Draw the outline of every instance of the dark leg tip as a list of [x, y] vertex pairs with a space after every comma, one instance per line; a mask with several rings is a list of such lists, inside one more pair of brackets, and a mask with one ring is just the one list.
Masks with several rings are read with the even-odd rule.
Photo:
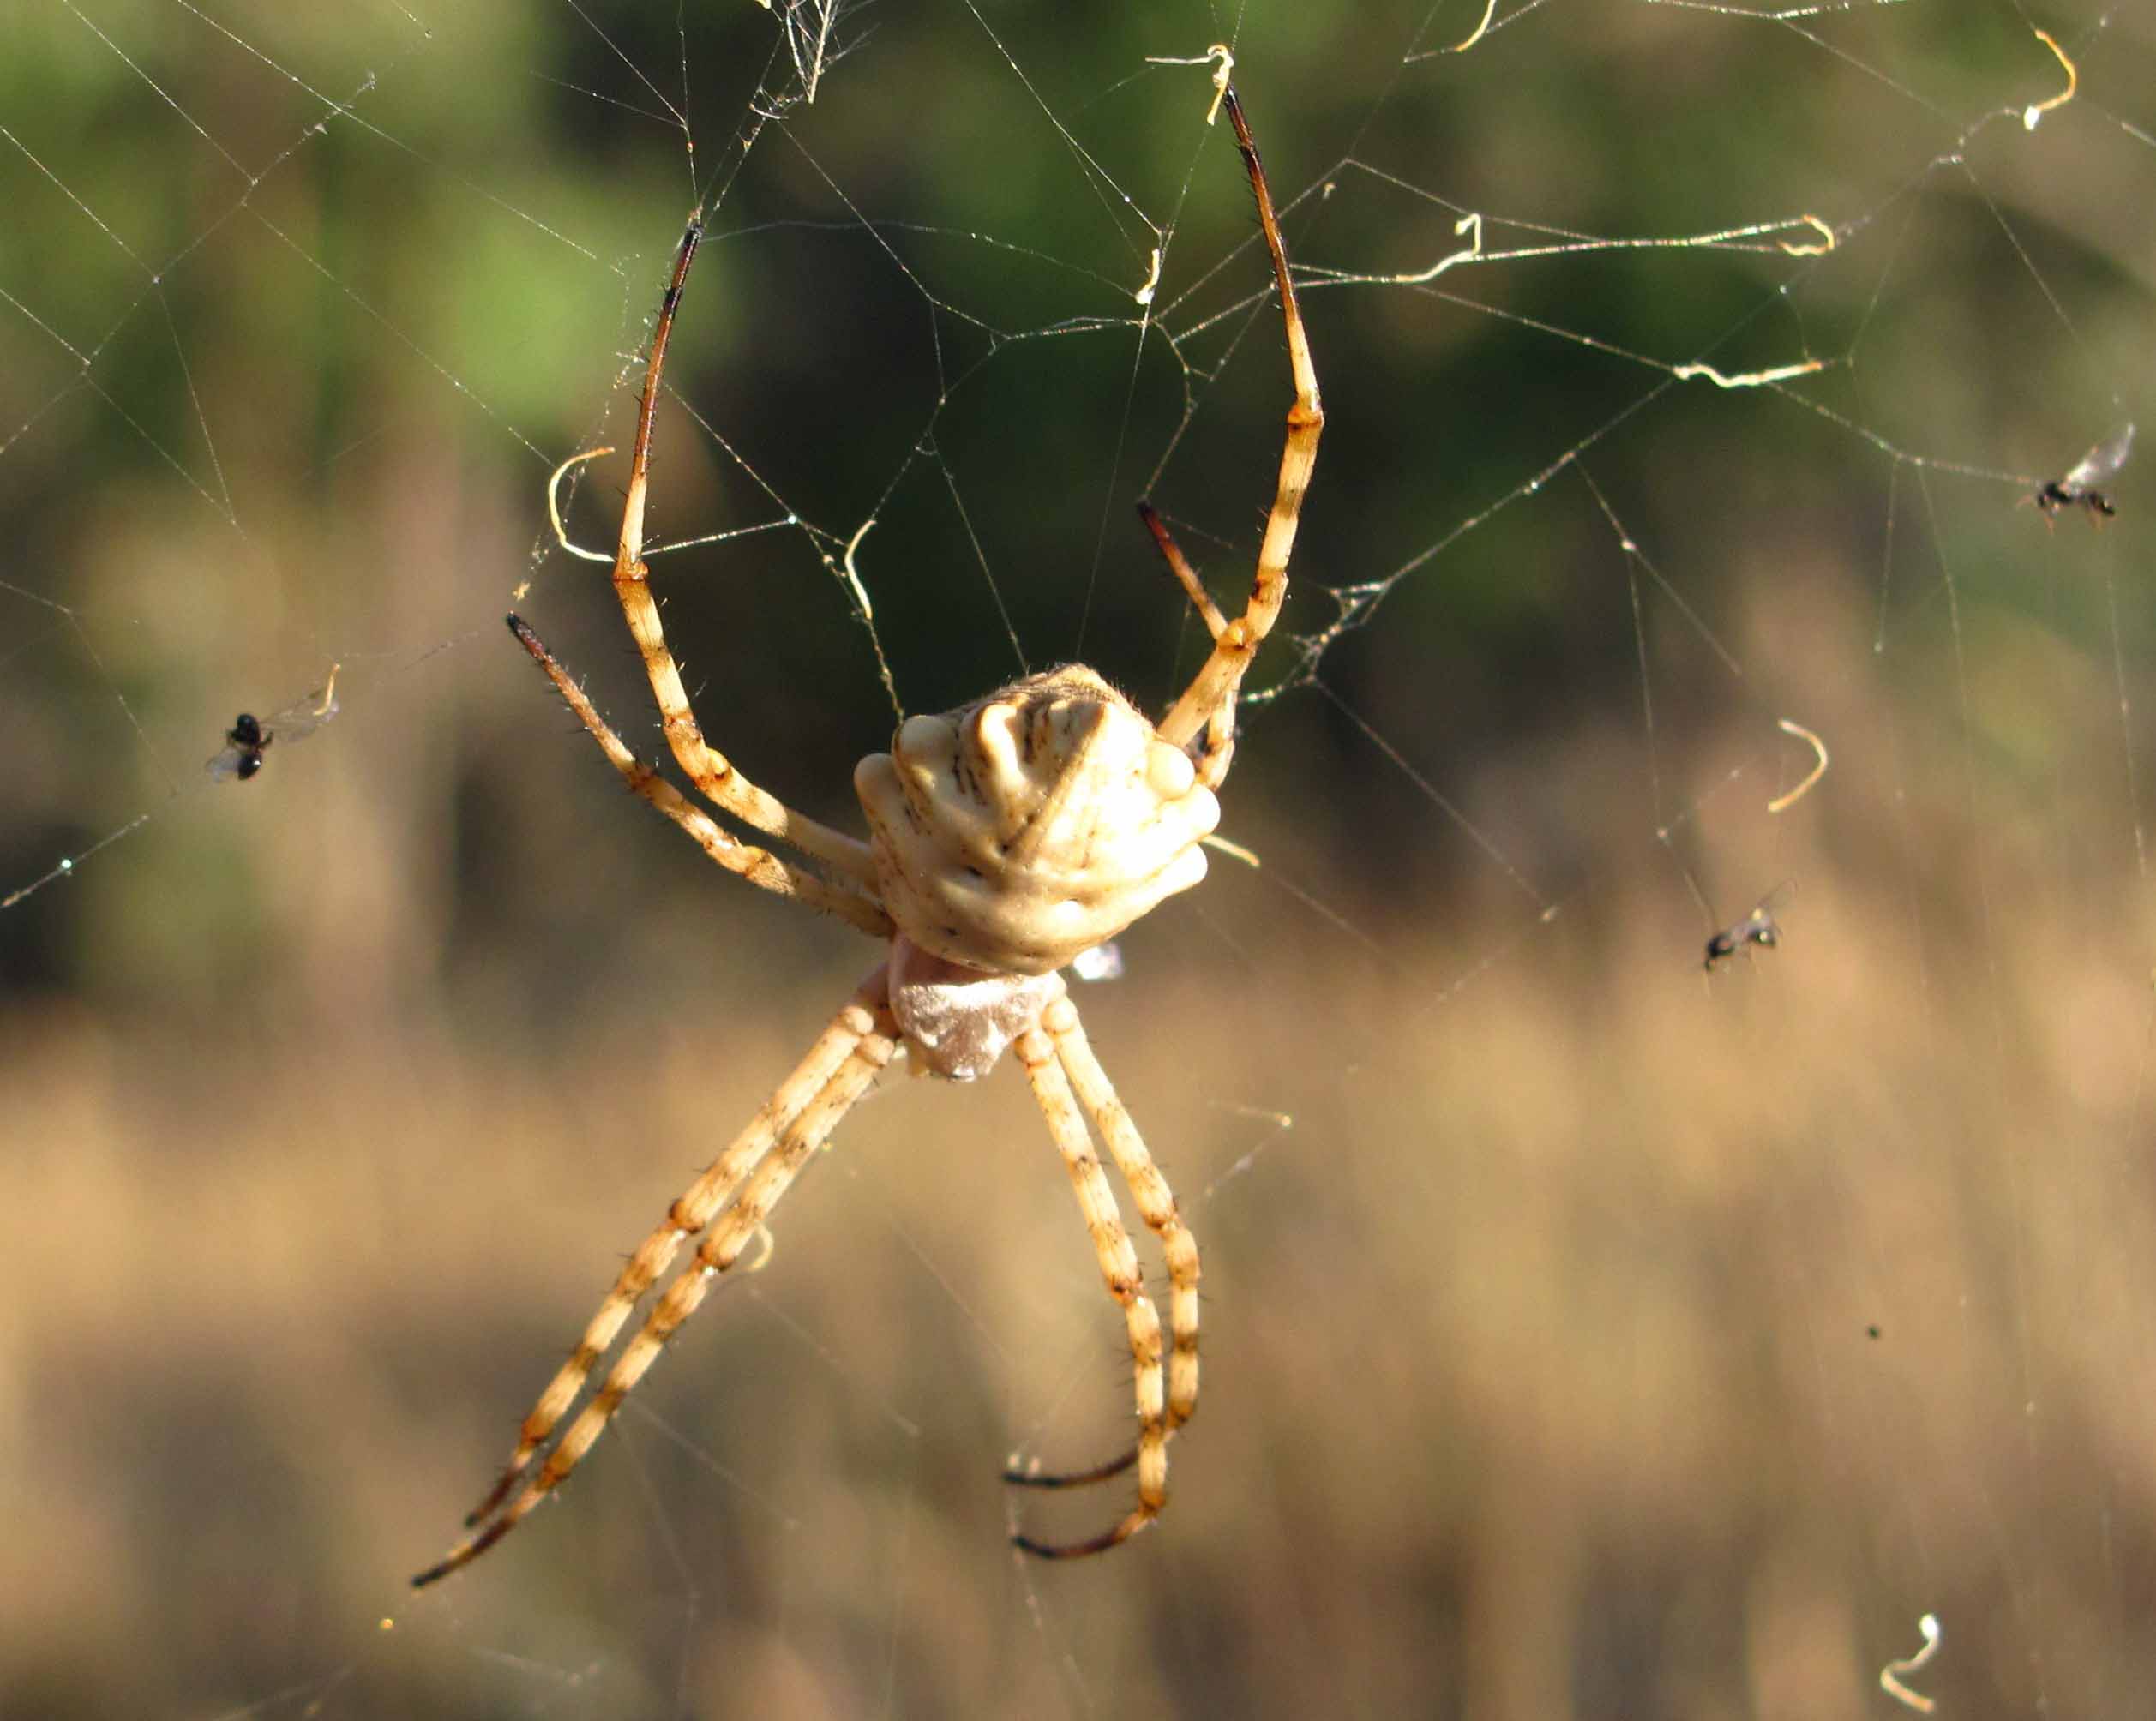
[[1065, 1544], [1051, 1544], [1037, 1541], [1022, 1533], [1013, 1533], [1012, 1544], [1029, 1555], [1043, 1560], [1056, 1561], [1085, 1557], [1098, 1554], [1119, 1544], [1126, 1537], [1114, 1529], [1084, 1542]]
[[1137, 1461], [1138, 1449], [1134, 1447], [1115, 1459], [1089, 1470], [1072, 1472], [1046, 1472], [1030, 1469], [1009, 1469], [1001, 1473], [1001, 1480], [1011, 1485], [1045, 1490], [1056, 1490], [1084, 1486], [1120, 1476]]

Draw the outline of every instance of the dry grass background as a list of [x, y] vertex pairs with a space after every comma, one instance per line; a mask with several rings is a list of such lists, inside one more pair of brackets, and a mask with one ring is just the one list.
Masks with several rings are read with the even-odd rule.
[[[2111, 531], [2046, 536], [2010, 487], [1905, 472], [1768, 397], [1680, 393], [1589, 452], [1625, 524], [1743, 668], [1734, 677], [1631, 567], [1596, 501], [1562, 472], [1404, 582], [1308, 689], [1250, 715], [1227, 814], [1263, 870], [1217, 861], [1126, 941], [1131, 972], [1080, 994], [1091, 1030], [1206, 1250], [1204, 1398], [1177, 1444], [1165, 1521], [1108, 1558], [1024, 1563], [996, 1472], [1013, 1450], [1084, 1462], [1127, 1436], [1120, 1328], [1038, 1117], [1008, 1070], [965, 1090], [897, 1080], [781, 1208], [769, 1269], [717, 1295], [560, 1501], [458, 1580], [415, 1598], [407, 1575], [435, 1559], [613, 1270], [874, 960], [857, 937], [728, 881], [621, 791], [498, 629], [514, 582], [535, 571], [534, 619], [625, 723], [643, 721], [635, 669], [597, 574], [534, 567], [537, 486], [550, 452], [589, 441], [682, 201], [670, 135], [622, 170], [580, 104], [573, 154], [495, 112], [551, 63], [508, 5], [386, 63], [379, 116], [426, 140], [334, 134], [256, 201], [381, 314], [369, 320], [236, 219], [173, 277], [171, 303], [245, 530], [237, 534], [85, 392], [1, 448], [0, 838], [10, 884], [147, 807], [157, 816], [78, 874], [0, 919], [0, 1714], [1819, 1716], [1895, 1713], [1878, 1668], [1935, 1612], [1941, 1715], [2146, 1713], [2156, 1676], [2156, 1238], [2146, 1166], [2152, 992], [2142, 712], [2156, 709], [2143, 597], [2156, 491], [2129, 468]], [[1415, 79], [1314, 12], [1251, 20], [1246, 86], [1284, 183], [1317, 184], [1328, 150], [1550, 218], [1641, 231], [1835, 199], [1857, 257], [1750, 333], [1847, 362], [1820, 387], [1860, 424], [1909, 447], [2029, 465], [2081, 446], [2108, 409], [2090, 355], [2147, 351], [2148, 152], [2096, 120], [1979, 151], [1981, 197], [1951, 175], [1896, 201], [1936, 145], [1912, 90], [1957, 112], [2030, 97], [1961, 21], [1903, 8], [1820, 72], [1799, 40], [1648, 8], [1491, 43], [1476, 76]], [[1637, 369], [1406, 291], [1310, 303], [1332, 415], [1298, 572], [1309, 632], [1331, 613], [1318, 584], [1396, 567], [1642, 392]], [[937, 422], [1018, 628], [1036, 655], [1081, 649], [1156, 703], [1173, 675], [1173, 598], [1116, 495], [1097, 584], [1086, 579], [1127, 427], [1149, 459], [1180, 411], [1077, 341], [1020, 344]], [[916, 293], [790, 228], [713, 246], [684, 314], [678, 383], [827, 525], [884, 504], [931, 399]], [[876, 214], [930, 216], [1093, 264], [1120, 255], [970, 24], [886, 21], [805, 136]], [[874, 669], [835, 585], [754, 545], [679, 564], [668, 618], [713, 735], [777, 790], [841, 818], [850, 759], [884, 738]], [[1474, 283], [1492, 302], [1632, 349], [1686, 355], [1770, 292], [1752, 260], [1573, 261]], [[900, 681], [916, 706], [1008, 671], [970, 550], [911, 490], [868, 540]], [[1201, 380], [1165, 496], [1223, 591], [1262, 502], [1284, 383], [1266, 325]], [[1053, 25], [1006, 20], [1023, 67], [1131, 105], [1174, 149], [1085, 111], [1150, 208], [1175, 207], [1191, 279], [1248, 237], [1233, 162], [1159, 119], [1131, 41], [1068, 68]], [[237, 698], [296, 693], [331, 656], [346, 658], [346, 711], [246, 788], [167, 801]], [[1094, 286], [907, 236], [928, 280], [1017, 328], [1098, 308]], [[98, 152], [36, 134], [63, 178], [103, 210], [160, 187], [146, 98], [79, 93], [58, 106], [120, 127], [109, 184]], [[1310, 222], [1336, 256], [1404, 254], [1450, 231], [1347, 175]], [[684, 417], [662, 422], [662, 509], [694, 531], [754, 514]], [[1780, 950], [1709, 980], [1687, 870], [1731, 920], [1779, 879]], [[220, 141], [300, 126], [267, 93], [179, 57]], [[895, 152], [873, 92], [935, 71], [1008, 109], [945, 108]], [[2123, 19], [2099, 33], [2087, 97], [2145, 117], [2147, 45]], [[736, 195], [742, 218], [830, 218], [778, 140]], [[17, 423], [68, 367], [27, 337], [0, 388]], [[1786, 815], [1763, 804], [1804, 766], [1772, 717], [1825, 735], [1834, 765]], [[44, 249], [1, 280], [44, 306], [91, 285]], [[620, 273], [482, 206], [466, 182], [556, 218]], [[171, 193], [181, 238], [218, 213], [215, 163]], [[1121, 1502], [1018, 1502], [1028, 1523], [1090, 1529]], [[701, 138], [740, 115], [700, 36]], [[116, 356], [101, 374], [129, 406], [172, 403]], [[150, 425], [201, 470], [184, 411]], [[1395, 766], [1391, 747], [1460, 811], [1466, 829]], [[610, 490], [595, 484], [580, 529], [603, 537]]]
[[[1051, 1153], [1010, 1074], [968, 1091], [904, 1081], [862, 1109], [778, 1217], [777, 1258], [699, 1317], [570, 1491], [465, 1577], [415, 1602], [400, 1580], [436, 1551], [610, 1271], [700, 1158], [762, 1097], [868, 953], [694, 873], [646, 905], [662, 919], [513, 1034], [443, 992], [356, 993], [346, 932], [297, 902], [274, 935], [287, 1004], [245, 1027], [87, 1007], [15, 1010], [4, 1032], [8, 1538], [0, 1568], [10, 1712], [483, 1713], [1876, 1713], [1875, 1673], [1936, 1610], [1948, 1645], [1925, 1684], [1961, 1712], [2122, 1713], [2148, 1686], [2152, 1238], [2141, 1154], [2150, 975], [2108, 914], [2136, 887], [2116, 789], [2058, 767], [2028, 806], [1964, 771], [1972, 743], [1911, 724], [1859, 687], [1823, 726], [1844, 744], [1815, 798], [1716, 873], [1794, 875], [1781, 951], [1703, 980], [1690, 956], [1701, 932], [1652, 841], [1637, 841], [1545, 926], [1455, 991], [1482, 923], [1516, 910], [1463, 898], [1438, 929], [1350, 903], [1372, 956], [1233, 867], [1132, 941], [1132, 976], [1084, 994], [1105, 1055], [1175, 1178], [1207, 1252], [1206, 1400], [1176, 1454], [1169, 1518], [1114, 1559], [1053, 1569], [1018, 1564], [994, 1470], [1012, 1444], [1076, 1461], [1118, 1440], [1126, 1388], [1117, 1329]], [[377, 745], [360, 726], [335, 771], [285, 768], [259, 835], [284, 859], [343, 866], [330, 811]], [[1606, 746], [1583, 736], [1524, 765], [1492, 760], [1478, 791], [1494, 808], [1572, 767], [1580, 819], [1619, 818]], [[2114, 866], [2061, 876], [2060, 840], [2107, 822]], [[2118, 741], [2095, 696], [2068, 752], [2108, 774]], [[1260, 808], [1234, 828], [1272, 857], [1309, 833]], [[1297, 718], [1257, 725], [1252, 749], [1293, 755]]]

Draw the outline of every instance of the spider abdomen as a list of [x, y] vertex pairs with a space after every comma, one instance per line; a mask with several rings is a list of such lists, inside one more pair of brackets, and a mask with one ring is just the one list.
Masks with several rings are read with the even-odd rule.
[[1161, 740], [1144, 716], [1090, 669], [1074, 664], [1027, 678], [946, 716], [913, 717], [900, 726], [890, 753], [870, 755], [857, 766], [854, 782], [870, 827], [880, 897], [904, 934], [924, 950], [970, 968], [1011, 974], [1047, 974], [1123, 930], [1168, 896], [1192, 886], [1205, 875], [1201, 841], [1217, 824], [1219, 806], [1183, 751]]

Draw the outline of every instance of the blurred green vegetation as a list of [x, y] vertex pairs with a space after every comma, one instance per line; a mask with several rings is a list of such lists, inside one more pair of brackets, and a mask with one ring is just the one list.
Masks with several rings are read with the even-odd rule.
[[[152, 7], [90, 27], [63, 8], [30, 20], [5, 72], [20, 242], [7, 253], [9, 442], [0, 493], [21, 575], [9, 612], [33, 645], [11, 661], [6, 877], [27, 878], [179, 783], [233, 708], [277, 699], [347, 655], [351, 700], [405, 708], [433, 735], [422, 798], [483, 794], [498, 742], [441, 706], [476, 657], [515, 669], [485, 626], [530, 567], [536, 616], [623, 703], [599, 588], [557, 554], [531, 566], [539, 477], [563, 452], [628, 431], [628, 373], [681, 214], [700, 186], [718, 206], [675, 352], [674, 388], [792, 509], [840, 539], [872, 511], [878, 634], [910, 707], [954, 704], [1027, 661], [1084, 652], [1147, 697], [1162, 696], [1193, 647], [1127, 509], [1153, 486], [1231, 588], [1270, 472], [1282, 378], [1246, 305], [1263, 284], [1232, 152], [1189, 111], [1203, 74], [1145, 61], [1189, 48], [1193, 17], [1013, 13], [994, 41], [969, 15], [850, 22], [826, 98], [770, 129], [738, 172], [732, 145], [773, 62], [768, 15], [471, 6], [453, 19], [200, 17]], [[2146, 303], [2111, 213], [2145, 162], [2124, 150], [2110, 191], [2078, 167], [2105, 128], [2071, 111], [2033, 136], [1997, 123], [1976, 134], [1982, 177], [1927, 165], [1993, 103], [2043, 94], [2057, 71], [2005, 8], [1944, 30], [1932, 12], [1869, 7], [1817, 34], [1723, 15], [1613, 9], [1586, 51], [1522, 23], [1462, 56], [1386, 67], [1401, 43], [1444, 39], [1454, 21], [1378, 7], [1254, 23], [1240, 73], [1305, 261], [1372, 271], [1419, 267], [1456, 247], [1455, 212], [1483, 211], [1492, 249], [1538, 242], [1529, 222], [1585, 235], [1676, 235], [1823, 211], [1850, 243], [1801, 270], [1777, 251], [1576, 251], [1405, 288], [1312, 285], [1307, 303], [1334, 411], [1293, 627], [1330, 619], [1317, 583], [1352, 586], [1420, 556], [1580, 440], [1631, 531], [1679, 550], [1688, 600], [1715, 626], [1733, 547], [1774, 533], [1828, 543], [1837, 576], [1860, 591], [1878, 582], [1887, 463], [1784, 399], [1673, 387], [1600, 435], [1655, 380], [1634, 356], [1759, 368], [1815, 356], [1834, 368], [1793, 393], [1911, 450], [1994, 471], [2051, 471], [2104, 426], [2106, 352]], [[1397, 587], [1378, 627], [1342, 639], [1321, 672], [1352, 706], [1384, 708], [1398, 684], [1471, 756], [1534, 722], [1622, 700], [1637, 668], [1631, 627], [1581, 587], [1610, 530], [1594, 509], [1512, 507]], [[787, 790], [841, 813], [846, 763], [889, 719], [866, 635], [804, 536], [781, 532], [682, 555], [664, 566], [688, 635], [758, 641], [709, 691], [718, 733], [785, 733], [805, 766]], [[17, 913], [45, 977], [141, 980], [134, 867], [112, 866]], [[662, 426], [661, 530], [694, 537], [770, 515], [757, 484], [677, 414]], [[1993, 528], [2003, 487], [1937, 475], [1939, 532], [1979, 601], [2029, 604], [2026, 541]], [[1132, 317], [1151, 237], [1132, 208], [1172, 219], [1162, 323], [1192, 333], [1178, 354]], [[2117, 24], [2096, 36], [2090, 88], [2121, 81], [2147, 45]], [[159, 820], [138, 846], [222, 839]], [[607, 472], [579, 529], [604, 542]], [[102, 970], [90, 951], [112, 926], [129, 934]], [[1333, 862], [1385, 866], [1373, 845], [1349, 843]], [[440, 637], [459, 642], [445, 663], [407, 669]], [[39, 771], [24, 754], [99, 764]]]

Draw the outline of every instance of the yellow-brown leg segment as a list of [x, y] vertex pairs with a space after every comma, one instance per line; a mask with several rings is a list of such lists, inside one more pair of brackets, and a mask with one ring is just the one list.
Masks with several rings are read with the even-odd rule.
[[1051, 1037], [1083, 1106], [1106, 1142], [1144, 1221], [1160, 1240], [1169, 1280], [1171, 1346], [1167, 1386], [1166, 1419], [1170, 1434], [1194, 1413], [1199, 1387], [1199, 1253], [1194, 1238], [1180, 1220], [1174, 1196], [1089, 1043], [1074, 1005], [1066, 997], [1052, 1003], [1043, 1013], [1042, 1026]]
[[[1058, 1052], [1058, 1043], [1042, 1026], [1022, 1034], [1013, 1046], [1069, 1174], [1109, 1293], [1124, 1310], [1133, 1360], [1136, 1400], [1141, 1430], [1134, 1458], [1138, 1475], [1138, 1502], [1118, 1523], [1097, 1537], [1077, 1544], [1049, 1544], [1021, 1534], [1013, 1540], [1024, 1550], [1046, 1558], [1075, 1557], [1105, 1551], [1143, 1529], [1166, 1507], [1168, 1423], [1161, 1326], [1156, 1310], [1145, 1293], [1137, 1258]], [[1007, 1474], [1005, 1479], [1036, 1485], [1070, 1485], [1119, 1473], [1133, 1461], [1128, 1457], [1083, 1477], [1048, 1479]]]
[[678, 825], [720, 866], [756, 885], [831, 914], [880, 938], [890, 937], [895, 929], [886, 913], [868, 898], [731, 836], [629, 750], [528, 625], [513, 613], [507, 624], [598, 742], [629, 789]]
[[[1086, 1039], [1074, 1005], [1065, 998], [1048, 1005], [1042, 1021], [1084, 1111], [1108, 1144], [1144, 1221], [1161, 1241], [1170, 1281], [1170, 1346], [1162, 1444], [1194, 1412], [1199, 1387], [1199, 1256], [1194, 1238], [1180, 1220], [1174, 1197]], [[1006, 1472], [1007, 1483], [1039, 1489], [1065, 1489], [1085, 1485], [1119, 1475], [1141, 1459], [1144, 1442], [1093, 1469], [1075, 1472]]]
[[691, 708], [676, 663], [667, 645], [641, 555], [652, 429], [665, 350], [689, 267], [703, 232], [700, 210], [690, 218], [655, 327], [641, 397], [629, 478], [613, 573], [613, 584], [658, 705], [670, 750], [700, 791], [722, 810], [867, 885], [874, 880], [874, 866], [868, 844], [796, 813], [737, 773], [725, 757], [707, 744]]
[[[1229, 625], [1206, 592], [1198, 575], [1174, 542], [1167, 525], [1146, 499], [1137, 503], [1137, 510], [1171, 570], [1216, 642]], [[1207, 723], [1204, 742], [1195, 758], [1199, 782], [1216, 789], [1225, 777], [1233, 757], [1234, 698], [1232, 690], [1214, 710]]]
[[646, 1291], [668, 1271], [682, 1241], [703, 1230], [779, 1136], [827, 1084], [861, 1041], [884, 997], [885, 975], [880, 968], [841, 1010], [802, 1060], [727, 1148], [672, 1205], [624, 1266], [573, 1351], [525, 1418], [513, 1455], [489, 1493], [464, 1520], [469, 1529], [493, 1514], [579, 1396], [588, 1377]]
[[1229, 89], [1223, 99], [1242, 151], [1282, 302], [1295, 399], [1287, 415], [1287, 430], [1276, 491], [1259, 551], [1253, 585], [1245, 612], [1221, 632], [1205, 663], [1158, 727], [1162, 740], [1184, 747], [1226, 707], [1232, 723], [1232, 703], [1248, 666], [1280, 614], [1287, 591], [1288, 567], [1324, 423], [1318, 382], [1270, 189], [1244, 113], [1234, 93]]
[[1144, 525], [1147, 527], [1165, 561], [1206, 625], [1211, 638], [1217, 641], [1228, 625], [1172, 536], [1167, 525], [1148, 501], [1143, 498], [1135, 505]]
[[775, 1148], [761, 1160], [733, 1203], [710, 1225], [690, 1263], [676, 1276], [618, 1358], [602, 1387], [583, 1407], [532, 1480], [486, 1524], [411, 1582], [422, 1587], [466, 1565], [492, 1547], [568, 1477], [671, 1337], [700, 1305], [713, 1277], [732, 1267], [806, 1162], [886, 1068], [899, 1044], [899, 1030], [884, 999], [881, 971], [864, 991], [874, 1002], [850, 1002], [835, 1025], [850, 1043], [834, 1071], [784, 1130]]

